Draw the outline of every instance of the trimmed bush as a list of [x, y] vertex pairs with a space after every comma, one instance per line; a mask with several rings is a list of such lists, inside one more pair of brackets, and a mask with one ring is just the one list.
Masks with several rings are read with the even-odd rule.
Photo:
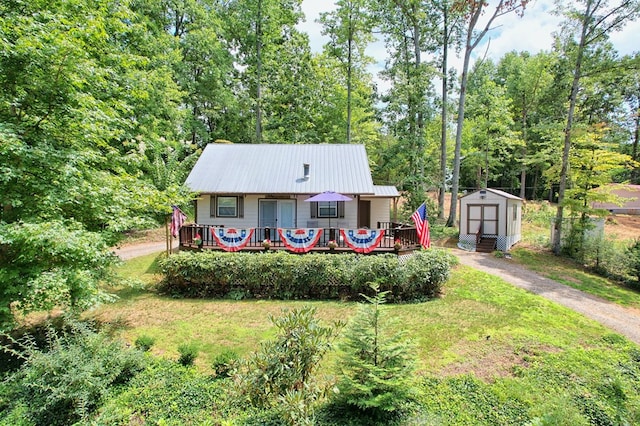
[[182, 252], [161, 261], [160, 265], [164, 278], [159, 288], [164, 293], [180, 297], [219, 298], [256, 298], [289, 300], [294, 299], [329, 299], [360, 300], [360, 295], [368, 292], [370, 282], [380, 282], [380, 291], [390, 291], [388, 302], [418, 301], [437, 296], [444, 282], [448, 279], [451, 266], [456, 263], [456, 258], [445, 250], [431, 249], [416, 252], [403, 263], [393, 254], [366, 256], [353, 254], [333, 255], [312, 254], [300, 256], [281, 251], [254, 253], [198, 252]]
[[145, 335], [140, 335], [135, 341], [135, 347], [140, 350], [144, 352], [148, 352], [155, 343], [155, 339], [153, 337]]
[[197, 344], [193, 343], [185, 343], [178, 346], [178, 351], [180, 355], [178, 361], [178, 363], [186, 367], [193, 365], [195, 360], [197, 357], [199, 350]]

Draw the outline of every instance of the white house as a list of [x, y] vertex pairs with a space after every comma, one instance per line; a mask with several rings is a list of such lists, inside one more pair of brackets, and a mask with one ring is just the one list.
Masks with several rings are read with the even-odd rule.
[[[366, 152], [363, 145], [335, 144], [208, 144], [186, 180], [186, 185], [198, 195], [195, 204], [195, 220], [197, 224], [239, 228], [309, 228], [314, 227], [365, 228], [377, 228], [379, 223], [391, 222], [391, 205], [400, 195], [395, 187], [374, 185], [372, 179]], [[335, 201], [315, 203], [305, 202], [307, 198], [326, 191], [332, 191], [351, 197], [352, 201], [341, 202]]]
[[521, 239], [522, 211], [522, 199], [518, 197], [499, 190], [487, 188], [476, 191], [460, 198], [460, 228], [459, 243], [462, 247], [482, 251], [490, 251], [495, 249], [506, 251]]

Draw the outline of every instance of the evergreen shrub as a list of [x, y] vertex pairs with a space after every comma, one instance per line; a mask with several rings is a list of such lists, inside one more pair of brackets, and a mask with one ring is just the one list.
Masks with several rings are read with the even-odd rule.
[[443, 250], [431, 249], [417, 252], [401, 263], [398, 256], [391, 254], [365, 256], [353, 254], [330, 255], [312, 254], [301, 256], [278, 251], [256, 253], [196, 252], [183, 252], [162, 260], [160, 266], [165, 278], [159, 286], [161, 292], [179, 297], [222, 298], [259, 298], [288, 300], [295, 299], [327, 299], [360, 300], [360, 295], [368, 292], [368, 282], [381, 282], [381, 291], [389, 291], [388, 302], [418, 301], [437, 296], [449, 276], [450, 268], [457, 262], [456, 257]]

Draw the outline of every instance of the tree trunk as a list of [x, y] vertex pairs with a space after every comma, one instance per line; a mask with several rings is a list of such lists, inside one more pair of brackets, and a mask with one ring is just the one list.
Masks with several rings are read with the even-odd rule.
[[572, 128], [579, 87], [581, 76], [581, 69], [585, 46], [587, 30], [591, 13], [592, 0], [587, 1], [587, 9], [583, 19], [580, 40], [577, 53], [569, 102], [569, 107], [567, 117], [567, 124], [564, 133], [564, 143], [558, 197], [558, 203], [556, 216], [554, 226], [554, 237], [552, 243], [552, 247], [554, 254], [559, 255], [561, 250], [562, 228], [564, 209], [563, 203], [568, 182], [569, 159], [571, 144]]
[[448, 6], [446, 3], [443, 8], [443, 40], [442, 79], [442, 99], [441, 122], [440, 176], [441, 179], [440, 184], [438, 200], [438, 219], [444, 219], [446, 183], [447, 147], [447, 113], [448, 91], [448, 76], [447, 72], [448, 62]]
[[346, 142], [348, 145], [351, 141], [351, 125], [352, 103], [352, 60], [354, 36], [352, 9], [349, 10], [348, 37], [347, 68], [347, 115], [346, 138]]
[[261, 76], [262, 68], [261, 57], [262, 29], [261, 24], [262, 16], [262, 12], [261, 8], [262, 4], [261, 0], [258, 0], [257, 9], [258, 7], [256, 25], [256, 57], [257, 61], [256, 68], [256, 143], [262, 143], [262, 129], [261, 92]]

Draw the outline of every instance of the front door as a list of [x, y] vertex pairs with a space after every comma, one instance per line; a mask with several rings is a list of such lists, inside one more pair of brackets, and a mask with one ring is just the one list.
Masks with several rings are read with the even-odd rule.
[[371, 201], [367, 200], [358, 200], [358, 228], [370, 228], [371, 226], [370, 220], [371, 212]]
[[295, 227], [295, 200], [286, 199], [280, 200], [264, 199], [259, 201], [259, 221], [258, 225], [261, 230], [260, 239], [266, 238], [264, 228], [268, 227], [271, 228], [269, 238], [274, 241], [280, 238], [275, 228], [291, 228]]

